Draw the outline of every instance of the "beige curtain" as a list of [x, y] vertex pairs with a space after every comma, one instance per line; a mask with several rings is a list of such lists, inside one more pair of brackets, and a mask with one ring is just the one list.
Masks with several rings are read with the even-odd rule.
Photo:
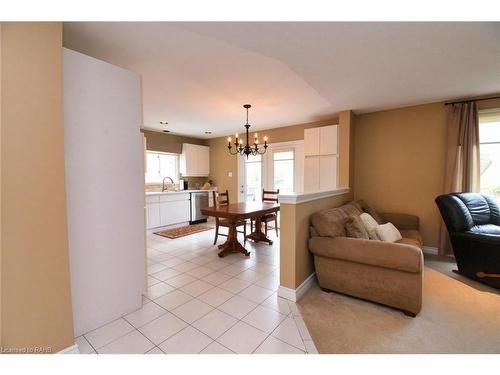
[[[479, 187], [480, 165], [479, 142], [479, 125], [477, 104], [474, 102], [455, 104], [451, 106], [447, 126], [447, 148], [446, 165], [444, 187], [444, 193], [459, 192], [479, 192]], [[446, 228], [443, 222], [441, 222], [439, 252], [442, 256], [452, 254], [451, 246]]]

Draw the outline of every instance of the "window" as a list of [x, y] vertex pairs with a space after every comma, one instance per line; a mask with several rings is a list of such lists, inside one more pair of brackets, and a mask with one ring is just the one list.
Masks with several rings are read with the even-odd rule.
[[145, 176], [145, 183], [161, 183], [165, 177], [171, 177], [175, 183], [179, 182], [178, 181], [178, 174], [179, 156], [175, 154], [170, 154], [157, 152], [147, 151], [146, 155], [147, 169]]
[[275, 190], [279, 189], [281, 193], [289, 193], [294, 191], [294, 150], [288, 150], [286, 151], [276, 151], [273, 153], [274, 171], [274, 178], [273, 185]]
[[489, 111], [480, 113], [479, 117], [480, 159], [480, 189], [481, 193], [491, 195], [500, 201], [500, 111], [493, 112]]
[[254, 156], [251, 155], [247, 158], [245, 157], [246, 195], [246, 201], [260, 201], [262, 193], [262, 156], [258, 155]]

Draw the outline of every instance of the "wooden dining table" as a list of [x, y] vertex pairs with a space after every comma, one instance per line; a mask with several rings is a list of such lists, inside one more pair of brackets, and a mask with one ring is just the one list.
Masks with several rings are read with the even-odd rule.
[[271, 245], [274, 242], [268, 238], [262, 230], [262, 226], [261, 217], [264, 215], [278, 212], [280, 209], [279, 203], [269, 202], [242, 202], [225, 205], [207, 207], [201, 209], [202, 214], [222, 219], [226, 219], [229, 223], [229, 231], [227, 239], [225, 243], [218, 246], [221, 251], [217, 254], [221, 257], [231, 253], [242, 253], [249, 257], [250, 253], [238, 241], [236, 224], [241, 221], [252, 218], [255, 220], [255, 230], [246, 236], [247, 239], [251, 239], [255, 242], [266, 242]]

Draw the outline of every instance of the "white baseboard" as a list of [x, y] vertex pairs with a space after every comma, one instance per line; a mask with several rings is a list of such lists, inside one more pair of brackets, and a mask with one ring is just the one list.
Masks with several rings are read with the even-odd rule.
[[75, 344], [56, 353], [57, 354], [80, 354], [79, 350], [78, 345], [76, 342]]
[[315, 279], [315, 273], [313, 273], [303, 282], [295, 289], [288, 288], [283, 286], [279, 286], [278, 292], [278, 296], [294, 302], [297, 302], [313, 284]]
[[439, 253], [438, 248], [436, 247], [426, 246], [422, 246], [422, 250], [424, 253], [434, 255], [438, 255]]

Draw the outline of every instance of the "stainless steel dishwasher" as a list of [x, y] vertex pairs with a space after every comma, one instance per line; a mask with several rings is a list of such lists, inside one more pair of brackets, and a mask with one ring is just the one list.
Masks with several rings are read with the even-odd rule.
[[209, 192], [208, 191], [204, 192], [190, 192], [190, 205], [191, 209], [190, 214], [190, 224], [194, 224], [202, 222], [207, 222], [207, 216], [201, 213], [201, 209], [209, 206]]

